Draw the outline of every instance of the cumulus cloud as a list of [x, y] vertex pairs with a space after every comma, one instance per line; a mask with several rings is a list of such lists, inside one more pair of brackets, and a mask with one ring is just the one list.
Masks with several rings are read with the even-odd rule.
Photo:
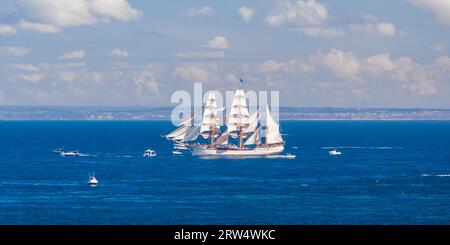
[[147, 91], [153, 94], [159, 94], [159, 85], [155, 77], [155, 67], [151, 64], [149, 64], [145, 70], [141, 72], [137, 75], [133, 77], [132, 81], [132, 85], [134, 90], [137, 94], [142, 94], [146, 91]]
[[26, 71], [38, 71], [39, 69], [39, 68], [32, 64], [14, 64], [13, 66], [14, 68]]
[[128, 52], [124, 50], [122, 50], [118, 48], [118, 49], [111, 50], [107, 52], [107, 56], [116, 57], [128, 57]]
[[1, 24], [0, 25], [0, 35], [6, 36], [7, 35], [13, 35], [17, 34], [17, 30], [13, 27], [9, 25]]
[[74, 80], [77, 76], [77, 73], [73, 72], [65, 71], [59, 73], [59, 78], [64, 81], [66, 82], [70, 82]]
[[[318, 1], [314, 0], [297, 0], [293, 1], [287, 0], [278, 0], [276, 5], [269, 15], [267, 15], [265, 20], [268, 25], [273, 27], [290, 26], [290, 31], [301, 33], [307, 37], [316, 38], [321, 38], [330, 39], [343, 37], [347, 32], [359, 33], [387, 37], [391, 37], [397, 35], [405, 37], [408, 34], [402, 31], [398, 31], [393, 23], [385, 22], [379, 22], [375, 16], [368, 14], [361, 16], [355, 14], [344, 23], [343, 21], [336, 21], [343, 17], [338, 13], [330, 14], [326, 6]], [[358, 20], [360, 22], [354, 22]]]
[[394, 62], [391, 60], [390, 55], [389, 53], [380, 53], [367, 58], [367, 66], [366, 66], [368, 71], [374, 74], [379, 74], [383, 72], [386, 72], [393, 71], [395, 68]]
[[434, 14], [436, 19], [440, 22], [446, 25], [450, 25], [450, 1], [444, 0], [407, 0], [422, 9], [428, 10]]
[[225, 52], [223, 51], [191, 51], [189, 52], [180, 52], [176, 53], [176, 56], [182, 58], [224, 58], [225, 56]]
[[342, 79], [359, 81], [358, 74], [360, 67], [358, 60], [352, 52], [338, 50], [336, 49], [331, 49], [328, 53], [324, 53], [320, 51], [316, 54], [311, 57], [314, 63], [324, 66], [333, 72], [335, 76]]
[[3, 104], [13, 104], [13, 102], [7, 98], [7, 97], [4, 92], [5, 91], [0, 90], [0, 103]]
[[358, 81], [364, 84], [370, 81], [391, 81], [396, 82], [390, 85], [392, 86], [396, 85], [401, 90], [406, 90], [424, 96], [428, 96], [433, 95], [439, 92], [438, 85], [441, 82], [450, 79], [450, 59], [446, 56], [442, 56], [437, 59], [431, 64], [420, 64], [415, 62], [409, 57], [400, 57], [396, 59], [392, 59], [389, 53], [380, 53], [364, 58], [358, 57], [351, 52], [333, 49], [326, 53], [320, 51], [316, 54], [311, 56], [311, 62], [316, 65], [322, 65], [332, 72], [338, 78], [347, 81]]
[[22, 19], [19, 23], [19, 27], [23, 30], [30, 30], [42, 33], [55, 33], [59, 31], [60, 30], [56, 27], [52, 25], [39, 23], [30, 22], [23, 20]]
[[32, 49], [30, 48], [15, 46], [0, 46], [0, 53], [9, 54], [9, 55], [18, 56], [24, 56], [29, 53]]
[[252, 18], [254, 17], [255, 13], [255, 11], [251, 8], [244, 6], [243, 6], [238, 9], [238, 12], [241, 16], [243, 20], [247, 23], [249, 23]]
[[432, 50], [436, 52], [437, 53], [444, 53], [446, 50], [447, 49], [445, 45], [441, 43], [437, 43], [431, 46]]
[[227, 39], [223, 36], [216, 36], [211, 40], [209, 41], [207, 46], [210, 48], [221, 49], [228, 49], [229, 47], [229, 45]]
[[336, 38], [344, 36], [344, 32], [341, 30], [331, 28], [311, 27], [307, 27], [303, 28], [292, 28], [291, 31], [298, 32], [299, 32], [309, 37], [316, 37], [330, 39]]
[[23, 74], [15, 76], [15, 80], [19, 80], [26, 81], [34, 83], [36, 83], [43, 79], [45, 77], [41, 74], [37, 73], [32, 73], [34, 74]]
[[101, 73], [97, 72], [93, 72], [88, 75], [88, 79], [92, 81], [96, 84], [101, 84], [103, 81], [103, 75]]
[[239, 79], [236, 75], [232, 74], [229, 74], [227, 75], [226, 75], [225, 79], [226, 81], [232, 83], [236, 83], [236, 85], [239, 81]]
[[183, 14], [188, 17], [206, 16], [213, 16], [217, 13], [216, 12], [213, 7], [207, 6], [203, 6], [197, 9], [193, 8], [192, 8], [188, 11]]
[[51, 26], [57, 28], [76, 27], [86, 25], [91, 25], [102, 22], [109, 22], [113, 20], [124, 21], [124, 22], [133, 20], [139, 18], [142, 14], [142, 12], [132, 7], [127, 0], [67, 0], [63, 1], [41, 0], [19, 0], [18, 3], [20, 8], [24, 10], [29, 17], [36, 20], [40, 23], [47, 25], [46, 27], [38, 24], [27, 26], [31, 29], [38, 30], [57, 30], [50, 27]]
[[253, 68], [256, 72], [265, 73], [276, 73], [278, 72], [294, 74], [307, 73], [314, 71], [314, 66], [310, 63], [302, 61], [296, 60], [292, 60], [283, 62], [270, 59], [265, 61], [261, 63], [256, 64]]
[[75, 50], [77, 51], [73, 51], [65, 53], [62, 55], [57, 58], [61, 60], [66, 59], [80, 59], [84, 58], [85, 54], [84, 50]]
[[286, 24], [297, 24], [304, 25], [308, 24], [317, 25], [321, 24], [327, 20], [329, 16], [328, 11], [325, 5], [314, 0], [299, 0], [292, 2], [285, 0], [281, 1], [278, 1], [276, 8], [268, 15], [266, 17], [266, 23], [271, 26], [280, 26]]
[[199, 81], [204, 82], [208, 80], [209, 80], [210, 76], [209, 72], [206, 69], [196, 65], [184, 65], [186, 66], [177, 67], [174, 72], [174, 76], [188, 81]]
[[373, 35], [384, 36], [394, 36], [396, 33], [396, 29], [394, 25], [395, 24], [383, 22], [382, 23], [368, 24], [358, 24], [350, 25], [350, 27], [351, 31], [359, 33], [364, 33]]

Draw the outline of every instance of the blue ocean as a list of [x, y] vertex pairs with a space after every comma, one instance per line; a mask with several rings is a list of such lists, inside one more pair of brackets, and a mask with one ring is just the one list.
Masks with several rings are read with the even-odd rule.
[[[172, 145], [160, 136], [174, 129], [169, 121], [2, 121], [0, 125], [0, 224], [450, 224], [450, 121], [282, 121], [281, 125], [287, 153], [295, 154], [297, 159], [277, 158], [235, 159], [201, 159], [188, 155], [172, 155]], [[78, 157], [63, 157], [51, 152], [60, 146], [68, 150], [78, 150], [85, 155]], [[100, 184], [94, 188], [86, 184], [90, 173], [94, 172]], [[157, 152], [157, 157], [145, 158], [141, 155], [149, 147]], [[339, 156], [328, 155], [328, 151], [335, 148], [343, 153]]]

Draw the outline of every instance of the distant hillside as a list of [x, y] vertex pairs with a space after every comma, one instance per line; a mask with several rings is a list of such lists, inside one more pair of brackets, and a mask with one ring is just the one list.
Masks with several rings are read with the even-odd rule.
[[[0, 120], [169, 120], [173, 107], [81, 107], [59, 106], [0, 106]], [[396, 109], [374, 108], [324, 108], [296, 107], [280, 107], [280, 119], [283, 120], [450, 120], [450, 109]]]

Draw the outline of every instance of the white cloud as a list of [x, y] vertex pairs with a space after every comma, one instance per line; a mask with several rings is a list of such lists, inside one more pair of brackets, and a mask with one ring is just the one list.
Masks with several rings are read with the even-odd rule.
[[232, 83], [236, 83], [236, 85], [239, 81], [239, 79], [236, 75], [232, 74], [228, 74], [225, 79], [227, 80], [225, 81]]
[[256, 65], [256, 71], [261, 72], [277, 72], [285, 65], [282, 63], [278, 62], [274, 60], [268, 60], [260, 64]]
[[43, 79], [44, 77], [43, 75], [38, 73], [33, 73], [35, 74], [23, 74], [15, 76], [15, 78], [13, 79], [18, 80], [27, 81], [29, 82], [36, 83]]
[[319, 53], [320, 60], [326, 67], [332, 71], [337, 78], [345, 79], [350, 81], [355, 80], [364, 82], [371, 81], [394, 81], [396, 86], [401, 90], [410, 91], [423, 96], [429, 96], [438, 93], [438, 83], [449, 79], [450, 65], [450, 58], [445, 56], [437, 58], [432, 64], [424, 65], [416, 63], [409, 57], [401, 57], [397, 59], [391, 59], [389, 53], [382, 53], [371, 56], [365, 59], [356, 57], [353, 53], [332, 49], [328, 54]]
[[229, 47], [229, 46], [228, 42], [226, 38], [222, 36], [217, 36], [213, 38], [213, 39], [209, 41], [207, 46], [210, 48], [223, 49], [228, 49]]
[[254, 17], [255, 13], [256, 12], [252, 9], [248, 7], [244, 6], [243, 6], [238, 9], [238, 12], [241, 16], [243, 20], [247, 23], [249, 23], [252, 18]]
[[350, 30], [357, 33], [364, 33], [373, 35], [384, 36], [393, 36], [396, 34], [396, 30], [395, 26], [391, 23], [381, 22], [383, 23], [369, 24], [358, 24], [350, 25]]
[[55, 33], [59, 31], [60, 30], [56, 27], [52, 25], [39, 23], [30, 22], [23, 20], [22, 19], [19, 23], [19, 27], [23, 30], [30, 30], [42, 33]]
[[107, 52], [107, 56], [116, 57], [128, 57], [128, 52], [124, 50], [122, 50], [118, 48], [119, 49], [115, 49]]
[[33, 49], [29, 48], [22, 47], [16, 46], [0, 46], [0, 53], [2, 53], [11, 55], [16, 56], [23, 56], [30, 52]]
[[381, 72], [391, 71], [395, 69], [395, 66], [393, 62], [390, 57], [390, 53], [381, 53], [367, 58], [367, 68], [369, 72], [376, 74], [383, 73]]
[[315, 70], [314, 66], [311, 62], [307, 62], [296, 60], [292, 60], [283, 62], [270, 59], [263, 62], [252, 65], [245, 64], [243, 67], [244, 70], [250, 72], [255, 72], [263, 74], [273, 73], [276, 74], [292, 74], [297, 75], [309, 73]]
[[225, 53], [222, 49], [221, 51], [200, 51], [182, 52], [176, 53], [176, 56], [182, 58], [223, 58], [225, 57]]
[[441, 43], [437, 43], [431, 46], [432, 50], [436, 52], [437, 53], [444, 53], [446, 50], [446, 46], [443, 44]]
[[191, 8], [190, 10], [183, 14], [188, 17], [206, 16], [213, 16], [216, 14], [215, 9], [209, 6], [203, 6], [198, 9]]
[[358, 74], [360, 67], [358, 60], [352, 52], [348, 52], [335, 49], [331, 49], [328, 53], [319, 52], [311, 57], [313, 62], [324, 66], [331, 70], [335, 76], [342, 79], [358, 81], [359, 79]]
[[62, 55], [57, 58], [59, 59], [80, 59], [84, 58], [85, 54], [84, 50], [75, 50], [77, 51], [73, 51], [65, 53]]
[[3, 36], [9, 35], [13, 35], [17, 34], [17, 30], [13, 27], [9, 25], [0, 24], [0, 35], [5, 35]]
[[14, 64], [13, 67], [17, 69], [28, 71], [37, 71], [40, 69], [32, 64]]
[[92, 80], [95, 84], [101, 84], [103, 81], [103, 75], [98, 72], [92, 72], [94, 73], [90, 73], [88, 77], [90, 79], [88, 80]]
[[4, 104], [2, 105], [9, 104], [14, 104], [13, 101], [9, 100], [5, 94], [4, 91], [0, 90], [0, 104]]
[[292, 28], [291, 31], [298, 32], [300, 32], [309, 37], [318, 37], [322, 38], [331, 39], [335, 38], [342, 37], [344, 36], [344, 32], [340, 30], [331, 28], [310, 27], [309, 27], [304, 27], [306, 28]]
[[76, 0], [64, 1], [42, 0], [19, 0], [18, 2], [20, 7], [25, 10], [29, 17], [34, 19], [42, 23], [62, 28], [96, 24], [100, 22], [110, 22], [111, 20], [128, 21], [139, 18], [142, 14], [142, 12], [131, 7], [127, 0]]
[[278, 1], [276, 8], [266, 17], [266, 21], [268, 25], [273, 26], [279, 26], [291, 23], [303, 25], [307, 24], [318, 25], [324, 23], [328, 18], [328, 12], [326, 6], [314, 0], [299, 0], [292, 2], [285, 0], [281, 1]]
[[414, 4], [420, 8], [427, 10], [433, 13], [434, 14], [436, 19], [440, 22], [447, 25], [450, 25], [450, 1], [446, 0], [407, 0], [410, 2]]
[[146, 69], [136, 76], [133, 77], [132, 82], [132, 83], [134, 90], [137, 94], [141, 94], [145, 92], [146, 91], [150, 92], [154, 94], [159, 94], [159, 86], [158, 82], [157, 82], [154, 74], [155, 72], [155, 67], [151, 64], [149, 64]]
[[209, 72], [205, 69], [201, 67], [193, 65], [185, 65], [187, 66], [177, 67], [174, 72], [174, 76], [188, 81], [199, 81], [204, 82], [208, 80], [209, 80], [210, 76]]
[[59, 78], [66, 82], [70, 82], [72, 81], [77, 77], [77, 73], [73, 72], [64, 71], [59, 73]]

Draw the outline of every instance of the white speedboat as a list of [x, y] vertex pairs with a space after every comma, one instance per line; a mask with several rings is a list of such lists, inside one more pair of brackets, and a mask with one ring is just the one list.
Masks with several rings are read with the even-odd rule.
[[328, 152], [330, 153], [328, 154], [333, 155], [341, 155], [342, 153], [338, 151], [336, 150], [338, 149], [335, 149]]
[[287, 154], [283, 156], [285, 158], [292, 159], [296, 158], [296, 155], [291, 154]]
[[146, 157], [152, 157], [156, 156], [156, 152], [154, 150], [148, 149], [144, 152], [143, 156]]
[[63, 151], [59, 153], [61, 156], [66, 156], [71, 157], [76, 156], [80, 156], [80, 152], [76, 151], [69, 151], [65, 152], [67, 151]]
[[96, 186], [98, 185], [98, 181], [95, 176], [94, 173], [93, 175], [89, 177], [88, 185], [89, 184], [91, 186]]

